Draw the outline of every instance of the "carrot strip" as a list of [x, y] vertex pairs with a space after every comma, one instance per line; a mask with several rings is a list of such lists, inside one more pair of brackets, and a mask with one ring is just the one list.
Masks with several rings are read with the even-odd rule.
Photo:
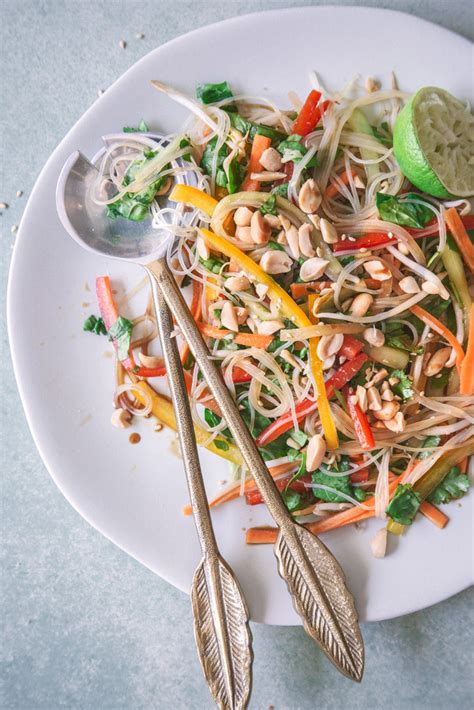
[[295, 282], [290, 285], [291, 294], [294, 299], [302, 298], [314, 293], [319, 293], [322, 289], [330, 287], [332, 282], [328, 281], [316, 282], [318, 281], [312, 281], [314, 282], [300, 283]]
[[[461, 365], [465, 357], [465, 355], [461, 345], [456, 338], [454, 334], [449, 331], [447, 327], [431, 314], [418, 305], [414, 305], [410, 309], [414, 315], [432, 328], [446, 340], [456, 352], [456, 368], [461, 376]], [[474, 352], [472, 356], [474, 358]]]
[[253, 141], [249, 162], [247, 176], [242, 186], [243, 191], [260, 191], [260, 182], [251, 179], [250, 175], [253, 173], [263, 172], [263, 167], [260, 163], [260, 159], [264, 151], [271, 146], [271, 138], [258, 134], [256, 134]]
[[474, 273], [474, 246], [471, 241], [463, 222], [454, 206], [445, 211], [445, 220], [450, 232], [459, 248], [462, 257], [470, 270]]
[[[270, 345], [273, 340], [273, 336], [267, 335], [262, 335], [250, 333], [236, 333], [233, 342], [249, 347], [255, 347], [265, 349]], [[216, 327], [206, 323], [198, 322], [197, 324], [203, 335], [216, 339], [222, 339], [223, 337], [232, 333], [232, 331]]]
[[[324, 195], [326, 199], [331, 199], [336, 197], [340, 192], [340, 186], [338, 182], [334, 180], [326, 189]], [[338, 180], [342, 182], [344, 185], [348, 185], [350, 180], [351, 175], [354, 178], [356, 175], [355, 169], [350, 171], [344, 171], [338, 176]]]
[[448, 516], [438, 509], [437, 507], [425, 500], [421, 504], [419, 510], [428, 520], [441, 529], [445, 527], [449, 520]]
[[[209, 503], [210, 508], [216, 507], [227, 502], [234, 500], [240, 497], [240, 481], [231, 488], [213, 498]], [[294, 469], [295, 466], [294, 461], [273, 466], [268, 469], [273, 478], [275, 478]], [[248, 493], [257, 490], [254, 480], [251, 478], [245, 482], [244, 493]], [[183, 513], [186, 517], [192, 514], [192, 508], [190, 504], [183, 507]]]
[[468, 343], [465, 356], [461, 364], [460, 377], [460, 390], [461, 394], [466, 394], [470, 395], [474, 394], [474, 302], [471, 307], [470, 327], [469, 328]]

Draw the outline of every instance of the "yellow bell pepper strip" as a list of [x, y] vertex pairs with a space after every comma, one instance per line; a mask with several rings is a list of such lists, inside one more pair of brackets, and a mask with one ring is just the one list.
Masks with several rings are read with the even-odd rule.
[[[452, 467], [456, 465], [466, 457], [474, 455], [474, 439], [470, 439], [469, 441], [447, 452], [439, 458], [429, 470], [417, 481], [413, 485], [413, 491], [420, 495], [422, 503], [430, 494], [444, 479]], [[387, 525], [387, 530], [393, 534], [400, 535], [404, 532], [407, 526], [390, 519]]]
[[[147, 400], [147, 395], [151, 398], [152, 406], [151, 414], [155, 417], [163, 424], [173, 430], [177, 432], [176, 420], [172, 403], [169, 399], [158, 393], [144, 381], [140, 381], [134, 386], [133, 393], [142, 404], [146, 404]], [[235, 464], [240, 465], [244, 463], [239, 449], [234, 444], [219, 436], [209, 443], [209, 432], [195, 425], [194, 426], [197, 444], [206, 448], [213, 453]], [[141, 389], [145, 394], [141, 396]], [[222, 446], [220, 449], [216, 442]]]
[[173, 189], [169, 197], [171, 201], [182, 203], [188, 203], [201, 210], [211, 217], [218, 202], [214, 198], [201, 190], [184, 184], [176, 184]]
[[[268, 287], [267, 295], [276, 306], [283, 317], [288, 319], [299, 327], [307, 327], [312, 324], [309, 318], [284, 289], [275, 282], [273, 278], [269, 275], [257, 264], [237, 247], [225, 239], [206, 229], [200, 229], [201, 233], [210, 247], [215, 250], [234, 260], [242, 270], [259, 283], [263, 284]], [[339, 446], [337, 431], [331, 414], [323, 377], [322, 364], [317, 354], [317, 339], [313, 338], [309, 342], [309, 351], [312, 375], [318, 396], [318, 409], [328, 449], [335, 449]]]

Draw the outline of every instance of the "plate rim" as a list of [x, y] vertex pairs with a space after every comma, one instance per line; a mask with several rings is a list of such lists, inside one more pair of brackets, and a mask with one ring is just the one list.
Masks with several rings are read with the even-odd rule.
[[[97, 98], [80, 116], [73, 124], [52, 151], [37, 176], [22, 215], [17, 236], [15, 240], [8, 271], [6, 295], [6, 309], [7, 337], [15, 380], [28, 427], [42, 463], [62, 495], [84, 520], [108, 540], [147, 568], [151, 569], [140, 555], [127, 549], [126, 545], [116, 542], [103, 530], [100, 524], [91, 519], [81, 503], [65, 490], [61, 481], [49, 464], [34, 423], [28, 396], [25, 391], [15, 355], [21, 349], [19, 343], [15, 343], [13, 316], [14, 303], [12, 294], [15, 280], [21, 277], [21, 270], [17, 276], [20, 248], [26, 238], [23, 227], [24, 217], [29, 213], [34, 197], [42, 182], [43, 177], [73, 131], [82, 125], [96, 106]], [[362, 15], [390, 15], [403, 16], [405, 21], [429, 25], [443, 33], [448, 33], [463, 43], [472, 44], [467, 38], [451, 30], [431, 21], [401, 10], [364, 6], [323, 4], [325, 5], [286, 7], [246, 13], [201, 26], [171, 39], [147, 52], [116, 78], [107, 90], [107, 93], [115, 92], [118, 84], [133, 71], [163, 49], [185, 43], [189, 37], [212, 31], [217, 27], [228, 26], [254, 18], [271, 15], [284, 15], [300, 13], [317, 14], [321, 11], [331, 10], [337, 13], [345, 14], [353, 12]], [[436, 600], [419, 603], [414, 602], [402, 612], [396, 611], [392, 614], [371, 615], [370, 623], [399, 617], [428, 608], [468, 588], [474, 581], [466, 576], [466, 580], [461, 588], [458, 584], [454, 590], [445, 590]], [[161, 578], [187, 594], [187, 591], [169, 579], [166, 572], [151, 570]], [[266, 622], [270, 625], [299, 625], [294, 623], [284, 623], [274, 624]]]

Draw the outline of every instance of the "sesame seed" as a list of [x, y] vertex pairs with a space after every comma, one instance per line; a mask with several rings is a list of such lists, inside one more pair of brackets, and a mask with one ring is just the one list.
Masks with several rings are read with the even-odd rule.
[[22, 190], [18, 190], [16, 193], [16, 197], [19, 198], [23, 195], [23, 191]]
[[7, 203], [3, 202], [1, 202], [0, 205], [0, 209], [8, 209], [9, 205]]
[[125, 49], [127, 45], [125, 40], [121, 39], [119, 42], [119, 46], [121, 49]]
[[105, 93], [105, 90], [100, 88], [97, 91], [97, 96], [100, 97]]
[[355, 237], [349, 236], [348, 239], [350, 242], [355, 242], [356, 240], [356, 238]]
[[364, 247], [360, 248], [360, 253], [364, 253], [368, 251], [368, 249]]
[[12, 225], [11, 230], [10, 230], [12, 234], [15, 234], [17, 232], [18, 228], [18, 226], [16, 225]]
[[140, 39], [139, 40], [146, 38], [145, 37], [144, 33], [138, 33], [135, 35], [136, 39]]

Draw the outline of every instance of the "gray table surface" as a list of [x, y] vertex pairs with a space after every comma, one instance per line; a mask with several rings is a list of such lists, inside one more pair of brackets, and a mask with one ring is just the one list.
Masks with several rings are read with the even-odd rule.
[[[76, 708], [90, 710], [209, 709], [213, 707], [195, 655], [189, 599], [120, 551], [85, 523], [63, 498], [46, 472], [29, 434], [11, 372], [5, 325], [2, 320], [1, 414], [2, 532], [2, 708], [25, 710]], [[107, 87], [138, 59], [158, 45], [193, 28], [242, 13], [272, 8], [316, 4], [302, 0], [175, 1], [1, 0], [0, 89], [2, 130], [0, 199], [11, 206], [0, 215], [2, 280], [6, 283], [13, 238], [11, 227], [19, 222], [27, 197], [41, 168], [54, 147], [97, 96], [97, 89]], [[472, 650], [469, 622], [473, 597], [472, 589], [427, 610], [395, 620], [365, 625], [366, 671], [362, 686], [356, 686], [336, 673], [300, 628], [253, 626], [255, 659], [252, 709], [299, 710], [346, 708], [375, 709], [473, 707]], [[473, 18], [469, 0], [390, 0], [361, 4], [405, 10], [472, 38]], [[121, 37], [128, 41], [125, 51], [118, 46]], [[403, 52], [403, 38], [393, 38]], [[2, 319], [6, 294], [2, 288]]]

